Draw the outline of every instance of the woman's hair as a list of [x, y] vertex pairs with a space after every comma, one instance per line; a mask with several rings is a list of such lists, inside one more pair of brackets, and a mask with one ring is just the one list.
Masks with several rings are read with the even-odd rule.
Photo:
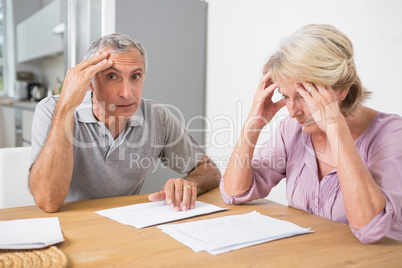
[[322, 24], [311, 24], [301, 28], [289, 37], [282, 41], [278, 51], [273, 54], [265, 65], [263, 70], [264, 74], [270, 70], [272, 73], [272, 81], [275, 82], [279, 80], [284, 81], [288, 80], [307, 81], [315, 84], [333, 88], [335, 90], [341, 90], [350, 87], [349, 92], [341, 104], [341, 110], [344, 114], [349, 115], [372, 93], [364, 89], [356, 71], [354, 60], [353, 46], [348, 37], [336, 28], [330, 25]]
[[146, 52], [144, 48], [140, 42], [123, 33], [114, 33], [112, 34], [106, 35], [93, 42], [88, 50], [85, 55], [83, 59], [88, 59], [94, 55], [103, 48], [107, 47], [114, 52], [119, 54], [127, 52], [134, 48], [139, 51], [143, 58], [145, 71], [147, 70], [148, 65]]

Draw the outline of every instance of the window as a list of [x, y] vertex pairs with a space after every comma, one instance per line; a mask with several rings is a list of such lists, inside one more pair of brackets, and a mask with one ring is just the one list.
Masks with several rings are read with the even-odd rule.
[[4, 53], [3, 54], [4, 48], [4, 19], [3, 21], [4, 15], [3, 0], [0, 0], [0, 92], [1, 94], [4, 90], [4, 81], [3, 77], [4, 71], [3, 65], [4, 67], [4, 57], [3, 59]]

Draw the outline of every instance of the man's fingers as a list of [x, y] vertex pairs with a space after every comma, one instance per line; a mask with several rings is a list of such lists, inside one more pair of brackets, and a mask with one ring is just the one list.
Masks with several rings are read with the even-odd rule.
[[151, 194], [148, 198], [152, 201], [164, 200], [163, 194], [167, 204], [169, 205], [173, 204], [173, 208], [175, 211], [186, 210], [191, 209], [195, 207], [196, 200], [198, 192], [196, 184], [184, 179], [180, 178], [173, 179], [169, 179], [166, 183], [163, 190], [160, 192]]
[[173, 203], [175, 191], [174, 183], [171, 183], [170, 179], [165, 185], [164, 190], [164, 191], [166, 195], [166, 202], [169, 206], [170, 205]]
[[197, 187], [192, 186], [191, 191], [190, 209], [193, 209], [195, 207], [197, 196]]
[[161, 190], [161, 191], [154, 193], [150, 194], [148, 197], [149, 200], [152, 201], [162, 201], [166, 199], [166, 195], [164, 191], [165, 190]]
[[96, 75], [99, 72], [112, 66], [113, 64], [112, 60], [111, 59], [107, 60], [106, 58], [94, 65], [91, 65], [84, 70], [82, 71], [84, 72], [87, 79], [89, 78], [90, 79]]
[[[107, 54], [100, 54], [103, 56], [97, 55], [92, 57], [97, 57], [95, 61], [92, 58], [82, 62], [77, 66], [72, 68], [67, 71], [66, 80], [67, 81], [70, 79], [74, 84], [80, 83], [84, 83], [83, 87], [87, 88], [87, 83], [99, 72], [112, 66], [114, 62], [110, 59], [107, 59]], [[64, 83], [67, 84], [69, 83]]]
[[192, 187], [190, 185], [187, 185], [183, 186], [183, 195], [182, 210], [187, 210], [192, 207], [190, 202], [192, 201]]
[[180, 205], [182, 201], [183, 195], [183, 184], [181, 180], [176, 180], [175, 183], [175, 187], [174, 204], [174, 210], [176, 211], [180, 211]]
[[98, 54], [97, 54], [90, 58], [86, 60], [85, 60], [75, 67], [74, 67], [76, 75], [77, 74], [81, 73], [82, 77], [86, 80], [90, 80], [91, 79], [99, 72], [112, 66], [113, 65], [113, 61], [112, 60], [107, 58], [109, 54], [106, 52]]
[[109, 54], [109, 53], [105, 51], [106, 52], [99, 52], [94, 55], [91, 57], [81, 62], [74, 67], [75, 68], [79, 70], [84, 70], [90, 66], [95, 65], [103, 60], [108, 58]]

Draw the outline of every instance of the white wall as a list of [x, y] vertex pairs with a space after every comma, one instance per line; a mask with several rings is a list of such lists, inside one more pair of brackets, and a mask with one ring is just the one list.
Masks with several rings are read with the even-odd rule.
[[[309, 23], [327, 23], [335, 26], [346, 34], [354, 44], [357, 69], [364, 86], [374, 92], [372, 100], [368, 101], [367, 105], [378, 110], [402, 115], [402, 84], [398, 80], [402, 73], [402, 0], [311, 0], [307, 1], [295, 0], [270, 1], [266, 0], [207, 0], [209, 6], [208, 23], [207, 100], [206, 114], [211, 124], [211, 132], [207, 135], [207, 154], [220, 164], [220, 168], [223, 173], [229, 157], [236, 142], [245, 119], [251, 106], [253, 95], [259, 81], [263, 65], [269, 57], [277, 48], [282, 38], [290, 35], [297, 29]], [[287, 205], [284, 180], [271, 193], [268, 198]], [[281, 109], [281, 115], [287, 114], [286, 109]], [[265, 133], [262, 139], [269, 137], [269, 133]]]

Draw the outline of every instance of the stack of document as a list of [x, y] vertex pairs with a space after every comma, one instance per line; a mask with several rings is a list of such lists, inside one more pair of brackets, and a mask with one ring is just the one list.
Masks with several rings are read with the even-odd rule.
[[41, 248], [64, 241], [60, 226], [59, 217], [52, 217], [50, 218], [41, 218], [17, 220], [5, 221], [0, 221], [0, 249], [32, 249]]
[[139, 229], [159, 224], [183, 219], [196, 216], [224, 210], [227, 208], [221, 208], [217, 206], [205, 203], [200, 201], [196, 201], [195, 207], [190, 210], [177, 212], [173, 210], [173, 205], [167, 205], [165, 201], [159, 201], [155, 202], [151, 202], [126, 206], [98, 211], [96, 213], [105, 217], [107, 217], [123, 224], [135, 227]]
[[313, 232], [308, 228], [302, 228], [292, 223], [285, 221], [272, 218], [254, 211], [246, 214], [228, 216], [217, 218], [178, 224], [161, 225], [157, 227], [169, 235], [190, 248], [196, 252], [206, 251], [211, 254], [215, 255], [241, 248], [274, 240], [291, 236]]

